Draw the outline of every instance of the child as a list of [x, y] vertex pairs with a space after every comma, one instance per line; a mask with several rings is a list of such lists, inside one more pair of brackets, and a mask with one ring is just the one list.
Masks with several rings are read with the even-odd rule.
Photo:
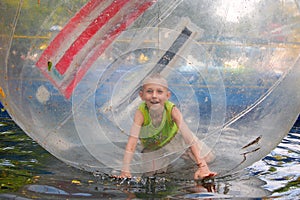
[[195, 137], [184, 121], [181, 113], [177, 107], [173, 103], [169, 101], [171, 94], [168, 88], [167, 82], [163, 77], [158, 74], [155, 74], [148, 77], [143, 81], [143, 85], [139, 95], [144, 102], [140, 105], [135, 114], [133, 123], [127, 145], [126, 146], [126, 150], [123, 161], [123, 167], [119, 177], [124, 178], [131, 177], [130, 168], [129, 166], [136, 148], [139, 138], [144, 148], [143, 152], [149, 152], [158, 150], [172, 141], [177, 134], [182, 134], [185, 144], [191, 144], [190, 149], [192, 154], [192, 158], [197, 164], [198, 168], [194, 174], [194, 179], [202, 179], [208, 177], [216, 176], [217, 173], [210, 171], [208, 167], [205, 159], [200, 157], [200, 148], [199, 141]]

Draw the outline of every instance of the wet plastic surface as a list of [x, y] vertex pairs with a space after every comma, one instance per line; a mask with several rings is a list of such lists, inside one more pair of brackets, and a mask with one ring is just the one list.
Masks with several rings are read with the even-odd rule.
[[[300, 105], [299, 32], [299, 6], [297, 1], [286, 1], [269, 5], [268, 1], [217, 1], [211, 2], [186, 0], [152, 1], [100, 1], [54, 1], [43, 3], [17, 1], [3, 2], [7, 9], [3, 11], [5, 18], [1, 32], [0, 100], [16, 123], [31, 137], [47, 150], [58, 158], [70, 165], [93, 172], [116, 173], [121, 169], [125, 145], [127, 141], [134, 110], [140, 101], [135, 91], [146, 76], [152, 73], [160, 73], [168, 80], [173, 100], [181, 110], [187, 123], [196, 136], [213, 149], [216, 159], [210, 165], [211, 169], [222, 175], [243, 169], [268, 154], [278, 144], [291, 128], [299, 113]], [[165, 154], [158, 153], [156, 159], [165, 159], [170, 165], [169, 171], [163, 176], [191, 176], [190, 170], [194, 167], [194, 163], [177, 158], [189, 147], [187, 143], [186, 148]], [[145, 173], [141, 159], [142, 153], [137, 150], [132, 163], [132, 172], [138, 174]], [[29, 12], [39, 13], [32, 24]]]

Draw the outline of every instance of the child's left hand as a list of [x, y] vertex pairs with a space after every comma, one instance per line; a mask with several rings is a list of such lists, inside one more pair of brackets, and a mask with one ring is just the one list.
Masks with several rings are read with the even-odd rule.
[[131, 178], [131, 173], [130, 172], [126, 172], [122, 171], [120, 175], [119, 174], [118, 178]]
[[199, 167], [196, 172], [195, 171], [194, 178], [195, 180], [207, 178], [216, 176], [218, 174], [215, 172], [210, 171], [207, 165], [202, 165], [204, 166]]

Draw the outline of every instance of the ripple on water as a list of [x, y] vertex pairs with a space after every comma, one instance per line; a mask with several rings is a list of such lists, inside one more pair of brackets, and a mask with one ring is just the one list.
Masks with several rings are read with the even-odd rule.
[[[0, 138], [1, 160], [0, 164], [1, 170], [6, 173], [7, 183], [1, 182], [2, 191], [7, 193], [0, 195], [0, 197], [5, 197], [9, 196], [14, 198], [26, 195], [26, 198], [39, 197], [43, 199], [59, 199], [63, 198], [78, 199], [84, 198], [89, 199], [101, 198], [124, 199], [129, 196], [139, 199], [148, 198], [167, 198], [174, 199], [182, 198], [191, 199], [247, 197], [272, 197], [279, 196], [283, 199], [296, 199], [300, 194], [300, 155], [299, 151], [300, 137], [300, 128], [294, 127], [288, 135], [283, 140], [268, 156], [249, 167], [245, 172], [230, 176], [216, 179], [213, 183], [207, 184], [202, 183], [198, 184], [193, 181], [175, 180], [165, 180], [162, 182], [147, 183], [140, 180], [135, 184], [131, 181], [120, 181], [93, 175], [93, 174], [81, 171], [68, 166], [54, 158], [29, 138], [12, 122], [2, 122], [0, 129]], [[17, 192], [17, 196], [8, 194]], [[78, 180], [78, 184], [74, 184], [74, 180]], [[2, 172], [2, 181], [4, 177]]]
[[263, 159], [255, 163], [249, 168], [250, 173], [256, 174], [256, 176], [262, 180], [266, 181], [264, 188], [272, 192], [272, 196], [278, 196], [284, 199], [295, 199], [294, 197], [299, 198], [300, 194], [300, 151], [299, 147], [300, 141], [300, 127], [294, 127], [290, 132], [276, 148], [267, 156]]

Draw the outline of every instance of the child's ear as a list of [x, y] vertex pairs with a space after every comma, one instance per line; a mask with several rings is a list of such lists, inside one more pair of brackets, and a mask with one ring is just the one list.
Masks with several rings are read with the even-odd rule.
[[143, 93], [142, 88], [139, 92], [139, 95], [142, 100], [143, 100]]
[[167, 93], [167, 98], [169, 99], [171, 96], [171, 92], [169, 90]]

